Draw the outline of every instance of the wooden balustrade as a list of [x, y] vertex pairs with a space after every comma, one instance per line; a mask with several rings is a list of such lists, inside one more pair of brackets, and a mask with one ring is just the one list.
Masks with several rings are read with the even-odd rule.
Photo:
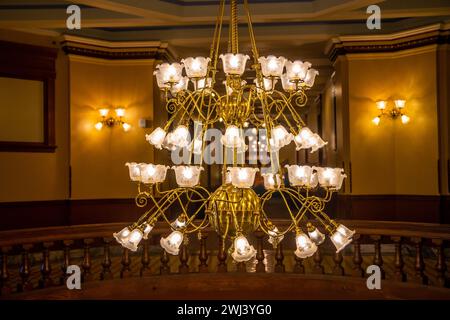
[[[77, 250], [82, 274], [83, 281], [105, 280], [121, 278], [154, 276], [171, 274], [171, 270], [181, 274], [186, 274], [198, 269], [198, 273], [253, 272], [257, 273], [302, 274], [328, 274], [341, 277], [365, 277], [365, 267], [371, 264], [379, 266], [386, 281], [409, 282], [446, 288], [449, 284], [447, 278], [446, 251], [450, 238], [450, 225], [442, 225], [393, 222], [357, 221], [342, 221], [342, 223], [357, 231], [351, 244], [338, 254], [328, 240], [323, 244], [311, 258], [301, 259], [294, 255], [295, 242], [288, 237], [274, 249], [263, 232], [256, 232], [250, 240], [254, 242], [257, 253], [253, 263], [237, 263], [235, 268], [228, 269], [229, 258], [227, 243], [210, 229], [202, 231], [198, 236], [198, 242], [182, 243], [179, 256], [173, 259], [162, 248], [160, 257], [155, 256], [154, 246], [158, 244], [160, 237], [170, 231], [167, 226], [158, 223], [147, 240], [143, 240], [137, 253], [121, 247], [112, 237], [112, 233], [122, 228], [123, 224], [92, 225], [37, 229], [12, 230], [0, 232], [0, 296], [9, 296], [22, 292], [65, 284], [67, 277], [66, 268], [74, 262], [71, 255]], [[287, 225], [287, 221], [274, 221], [280, 230]], [[61, 271], [51, 270], [54, 265], [61, 266]], [[389, 246], [392, 250], [388, 252], [383, 250]], [[191, 258], [196, 254], [199, 260]], [[411, 254], [405, 253], [408, 247]], [[132, 263], [132, 259], [136, 259], [136, 264]], [[94, 267], [96, 260], [99, 267]], [[117, 267], [113, 268], [114, 260]], [[115, 275], [113, 270], [119, 273]]]

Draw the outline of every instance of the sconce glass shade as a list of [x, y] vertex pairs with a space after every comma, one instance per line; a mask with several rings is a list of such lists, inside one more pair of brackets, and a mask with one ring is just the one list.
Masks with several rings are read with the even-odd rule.
[[154, 226], [148, 223], [145, 223], [144, 228], [143, 235], [143, 239], [146, 240], [148, 239], [148, 236], [152, 230]]
[[246, 145], [245, 144], [244, 138], [241, 136], [241, 132], [239, 128], [235, 125], [231, 125], [226, 128], [225, 135], [222, 136], [221, 139], [222, 144], [229, 148], [241, 148]]
[[288, 165], [284, 166], [288, 169], [288, 178], [291, 185], [291, 186], [312, 187], [318, 186], [317, 185], [317, 181], [314, 177], [313, 172], [313, 168], [309, 166]]
[[131, 180], [134, 181], [141, 181], [141, 175], [140, 168], [140, 164], [133, 162], [129, 163], [126, 163], [125, 166], [127, 166], [129, 169], [129, 175]]
[[187, 90], [188, 85], [189, 81], [188, 77], [182, 77], [179, 82], [173, 85], [170, 89], [170, 91], [173, 96], [176, 96], [179, 92], [183, 90]]
[[[191, 80], [193, 83], [194, 84], [194, 88], [196, 91], [206, 89], [210, 89], [212, 86], [212, 78], [200, 78], [202, 79]], [[204, 90], [207, 91], [212, 91], [210, 90]]]
[[179, 231], [173, 231], [169, 236], [165, 238], [161, 238], [160, 243], [161, 247], [168, 253], [172, 255], [178, 255], [179, 253], [179, 248], [182, 243], [184, 236], [182, 235], [184, 234]]
[[203, 167], [197, 166], [175, 166], [171, 168], [174, 169], [176, 177], [176, 181], [179, 187], [193, 187], [197, 185], [198, 185], [199, 181], [200, 173], [203, 169]]
[[190, 135], [189, 131], [187, 127], [183, 125], [179, 125], [172, 133], [168, 139], [168, 143], [171, 144], [176, 147], [183, 148], [187, 146], [190, 142]]
[[157, 127], [151, 134], [147, 135], [146, 136], [146, 140], [151, 144], [155, 146], [156, 148], [161, 149], [162, 149], [162, 145], [166, 136], [166, 131], [159, 127]]
[[410, 119], [411, 118], [406, 115], [402, 115], [401, 118], [402, 123], [405, 124], [409, 123]]
[[125, 115], [125, 109], [121, 108], [117, 108], [116, 110], [115, 108], [116, 115], [119, 117], [124, 117]]
[[124, 123], [123, 122], [122, 127], [124, 131], [124, 132], [128, 132], [131, 128], [131, 125], [127, 123]]
[[297, 90], [297, 86], [295, 82], [291, 82], [286, 73], [282, 75], [281, 78], [283, 90], [284, 90], [287, 92], [292, 92]]
[[273, 128], [271, 133], [272, 137], [270, 140], [271, 146], [272, 146], [276, 149], [279, 149], [289, 144], [294, 138], [294, 136], [286, 130], [283, 126], [279, 125], [277, 125], [277, 126]]
[[206, 77], [209, 61], [210, 63], [210, 58], [200, 57], [192, 58], [194, 57], [188, 57], [190, 58], [182, 59], [181, 61], [184, 65], [187, 76], [187, 77], [192, 78], [202, 78]]
[[311, 153], [312, 153], [325, 146], [328, 142], [325, 142], [319, 135], [312, 132], [309, 128], [305, 127], [303, 127], [295, 137], [294, 140], [296, 144], [296, 150], [306, 149], [311, 148]]
[[169, 166], [148, 164], [143, 163], [139, 165], [141, 178], [141, 182], [146, 184], [150, 184], [161, 183], [165, 180], [168, 167]]
[[168, 83], [177, 83], [181, 80], [182, 76], [183, 65], [179, 63], [173, 63], [171, 64], [165, 63], [156, 66], [157, 71], [154, 71], [154, 75], [156, 76], [158, 85], [160, 88], [164, 88], [168, 87]]
[[335, 190], [339, 190], [342, 186], [343, 181], [347, 176], [342, 172], [344, 172], [342, 168], [332, 168], [324, 167], [326, 168], [317, 167], [313, 167], [313, 169], [317, 170], [318, 177], [319, 183], [322, 187], [328, 187]]
[[374, 118], [373, 117], [372, 121], [374, 124], [378, 126], [381, 121], [381, 118], [378, 116]]
[[137, 251], [138, 247], [139, 244], [143, 237], [143, 233], [142, 231], [138, 229], [134, 229], [129, 235], [127, 241], [125, 241], [122, 245], [130, 250], [134, 252]]
[[106, 117], [109, 113], [109, 109], [105, 108], [101, 108], [103, 109], [99, 109], [99, 113], [102, 117]]
[[313, 69], [309, 69], [307, 72], [306, 76], [304, 80], [304, 84], [308, 87], [313, 87], [315, 80], [316, 76], [320, 74], [319, 73], [317, 70]]
[[387, 104], [386, 101], [385, 101], [379, 100], [381, 101], [378, 101], [377, 100], [376, 105], [379, 110], [383, 110], [385, 109]]
[[264, 181], [264, 186], [266, 190], [273, 190], [277, 189], [281, 186], [281, 182], [282, 182], [279, 174], [268, 173], [264, 173], [260, 175], [263, 177]]
[[302, 232], [301, 232], [296, 235], [296, 242], [297, 250], [296, 248], [295, 254], [298, 258], [302, 258], [303, 259], [311, 256], [317, 251], [317, 247], [315, 243], [311, 241], [311, 240], [307, 235]]
[[336, 252], [338, 253], [339, 252], [343, 249], [350, 243], [352, 242], [352, 239], [344, 236], [339, 231], [335, 231], [331, 236], [330, 238], [337, 250]]
[[100, 131], [102, 129], [103, 125], [101, 122], [97, 122], [94, 126], [96, 130]]
[[394, 102], [397, 108], [402, 109], [405, 107], [406, 101], [404, 100], [395, 100]]
[[267, 56], [269, 57], [261, 57], [257, 60], [260, 62], [261, 66], [261, 70], [263, 74], [264, 77], [281, 77], [286, 61], [286, 60], [283, 56], [278, 57], [278, 58], [272, 55]]
[[226, 169], [230, 172], [231, 177], [231, 181], [232, 185], [238, 188], [249, 188], [253, 186], [256, 172], [260, 170], [258, 168], [244, 167], [230, 167]]
[[263, 93], [261, 92], [265, 91], [269, 93], [272, 93], [278, 80], [276, 79], [267, 78], [263, 78], [263, 85], [260, 84], [257, 79], [254, 79], [253, 81], [257, 86], [257, 92], [259, 93]]
[[312, 226], [308, 228], [308, 233], [309, 237], [317, 246], [323, 243], [325, 239], [325, 235], [322, 233], [315, 227], [311, 225]]
[[[231, 95], [232, 94], [234, 90], [229, 86], [228, 85], [226, 80], [224, 80], [223, 82], [224, 86], [225, 84], [226, 90], [227, 95]], [[241, 83], [241, 87], [245, 86], [247, 82], [244, 80], [242, 80]]]
[[127, 226], [120, 231], [116, 233], [113, 233], [113, 235], [116, 240], [119, 244], [124, 245], [128, 240], [128, 238], [130, 234], [130, 230]]
[[243, 262], [247, 261], [251, 259], [256, 256], [256, 251], [253, 246], [250, 245], [247, 239], [247, 238], [242, 235], [239, 236], [234, 239], [234, 252], [231, 254], [233, 259], [237, 262]]
[[218, 57], [222, 60], [224, 72], [228, 75], [241, 75], [244, 73], [247, 60], [250, 58], [248, 55], [241, 54], [239, 53], [235, 54], [231, 53], [226, 53], [228, 54], [222, 54]]
[[284, 235], [280, 234], [278, 228], [274, 226], [273, 229], [268, 231], [269, 237], [268, 242], [274, 246], [275, 247], [284, 239]]
[[286, 68], [287, 78], [292, 81], [304, 80], [307, 74], [308, 70], [312, 65], [308, 62], [303, 62], [299, 60], [294, 60], [296, 61], [287, 61], [286, 64]]

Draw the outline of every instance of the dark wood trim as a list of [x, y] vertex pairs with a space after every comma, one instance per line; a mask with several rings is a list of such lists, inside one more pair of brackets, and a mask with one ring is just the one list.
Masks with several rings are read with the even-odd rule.
[[55, 62], [58, 50], [55, 48], [37, 46], [4, 41], [0, 41], [0, 76], [21, 79], [42, 81], [44, 85], [44, 99], [43, 103], [44, 107], [44, 142], [32, 142], [0, 141], [0, 152], [54, 152], [56, 148], [55, 141], [55, 85], [56, 71]]

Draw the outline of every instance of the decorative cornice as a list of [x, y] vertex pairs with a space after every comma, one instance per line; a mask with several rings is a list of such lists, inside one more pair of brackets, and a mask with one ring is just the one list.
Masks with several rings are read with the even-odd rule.
[[164, 61], [170, 61], [174, 60], [174, 55], [169, 49], [167, 43], [156, 41], [147, 41], [113, 42], [88, 38], [86, 38], [64, 35], [60, 42], [63, 51], [67, 54], [91, 57], [110, 60], [125, 60], [148, 59], [152, 59]]
[[345, 36], [334, 38], [329, 42], [325, 50], [325, 54], [327, 54], [330, 60], [334, 62], [338, 56], [350, 54], [385, 53], [390, 53], [404, 50], [417, 48], [435, 44], [450, 44], [450, 25], [438, 24], [425, 27], [392, 34], [382, 35], [360, 36]]

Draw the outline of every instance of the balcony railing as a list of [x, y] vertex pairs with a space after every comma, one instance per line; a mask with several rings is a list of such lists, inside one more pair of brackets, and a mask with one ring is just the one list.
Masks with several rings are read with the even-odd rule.
[[[225, 274], [229, 277], [240, 277], [239, 273], [284, 276], [287, 282], [295, 275], [300, 275], [301, 279], [315, 279], [320, 282], [327, 277], [347, 283], [367, 277], [366, 271], [367, 265], [378, 265], [381, 270], [383, 283], [408, 285], [432, 290], [436, 287], [448, 287], [446, 255], [450, 238], [450, 225], [397, 222], [363, 221], [341, 221], [357, 231], [353, 243], [337, 255], [327, 240], [311, 258], [299, 259], [293, 254], [295, 244], [294, 235], [289, 236], [275, 249], [267, 242], [263, 233], [255, 232], [250, 239], [257, 249], [256, 259], [247, 263], [234, 263], [225, 247], [213, 230], [206, 230], [197, 237], [191, 236], [188, 243], [182, 245], [179, 256], [170, 256], [159, 247], [159, 239], [171, 232], [166, 225], [160, 224], [154, 228], [148, 240], [143, 241], [138, 251], [134, 253], [119, 246], [112, 237], [112, 233], [122, 229], [126, 223], [122, 223], [15, 230], [0, 232], [1, 268], [0, 280], [1, 298], [11, 299], [43, 296], [49, 287], [68, 291], [65, 284], [67, 277], [66, 270], [68, 265], [78, 264], [82, 271], [82, 280], [84, 284], [114, 279], [112, 283], [132, 281], [131, 277], [166, 277], [175, 273], [182, 277], [189, 277], [193, 274]], [[450, 289], [443, 289], [439, 291], [440, 297], [442, 293], [450, 299]], [[274, 221], [280, 229], [287, 225], [288, 221]]]

